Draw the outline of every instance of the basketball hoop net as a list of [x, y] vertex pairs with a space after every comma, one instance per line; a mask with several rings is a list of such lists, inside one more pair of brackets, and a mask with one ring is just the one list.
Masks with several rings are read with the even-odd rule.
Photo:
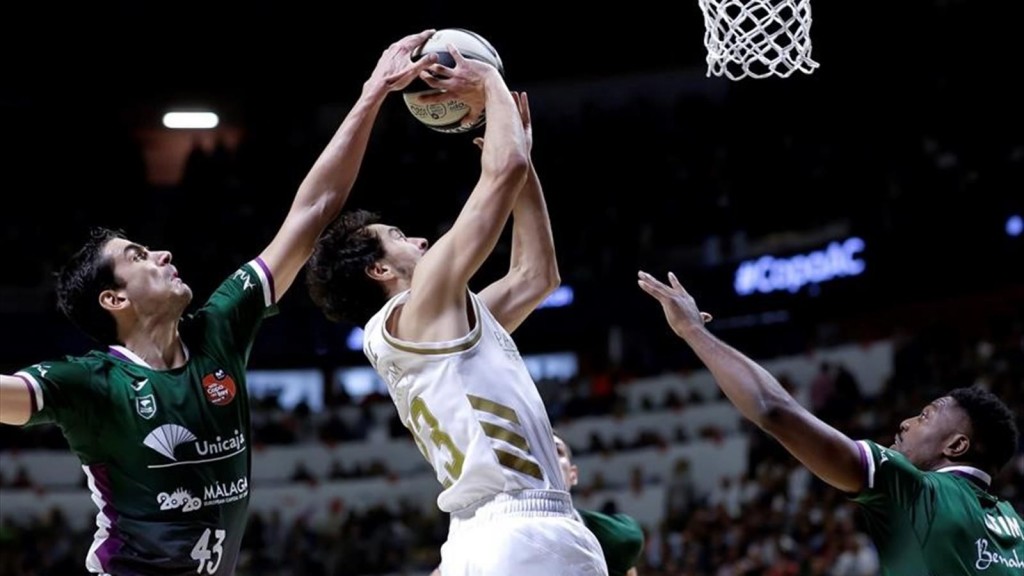
[[697, 0], [704, 14], [705, 30], [704, 42], [707, 50], [707, 76], [725, 76], [733, 80], [746, 78], [787, 77], [796, 71], [809, 74], [820, 65], [811, 59], [810, 27], [812, 22], [810, 0]]

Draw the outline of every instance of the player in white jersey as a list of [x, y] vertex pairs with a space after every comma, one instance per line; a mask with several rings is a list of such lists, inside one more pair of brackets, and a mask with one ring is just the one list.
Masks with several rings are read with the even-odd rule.
[[[559, 466], [546, 409], [510, 335], [559, 283], [552, 233], [539, 180], [531, 162], [532, 131], [526, 94], [511, 94], [497, 70], [485, 63], [465, 59], [451, 46], [455, 67], [432, 64], [423, 80], [470, 103], [469, 123], [487, 107], [486, 137], [475, 142], [482, 148], [480, 178], [453, 226], [428, 251], [425, 239], [408, 238], [397, 228], [379, 223], [376, 215], [365, 211], [346, 212], [321, 238], [306, 271], [311, 297], [328, 318], [365, 324], [364, 352], [387, 384], [400, 415], [443, 486], [437, 505], [451, 516], [449, 536], [441, 551], [442, 576], [508, 575], [555, 576], [602, 576], [608, 573], [599, 543], [575, 512]], [[469, 281], [493, 250], [510, 215], [514, 216], [512, 258], [509, 273], [477, 294], [468, 288]]]
[[533, 489], [566, 491], [567, 487], [558, 475], [544, 473], [559, 469], [557, 453], [548, 439], [552, 433], [546, 411], [535, 385], [510, 336], [477, 295], [469, 294], [476, 322], [468, 334], [454, 340], [431, 343], [416, 343], [398, 339], [385, 330], [384, 319], [407, 301], [410, 292], [405, 291], [394, 298], [365, 325], [364, 351], [377, 370], [386, 380], [402, 421], [410, 428], [421, 451], [434, 467], [438, 480], [445, 488], [438, 497], [439, 508], [449, 512], [465, 509], [497, 493]]

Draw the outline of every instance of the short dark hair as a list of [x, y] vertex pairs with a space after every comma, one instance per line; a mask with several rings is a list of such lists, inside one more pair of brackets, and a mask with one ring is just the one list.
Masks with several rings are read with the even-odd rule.
[[976, 463], [984, 469], [998, 473], [1017, 452], [1018, 432], [1014, 414], [999, 397], [979, 386], [956, 388], [947, 394], [966, 412], [972, 426], [971, 448], [965, 458]]
[[318, 240], [306, 269], [306, 282], [310, 297], [315, 304], [329, 320], [336, 322], [348, 321], [362, 326], [387, 302], [387, 295], [382, 285], [366, 275], [366, 269], [386, 255], [380, 238], [368, 230], [368, 226], [379, 222], [379, 214], [365, 210], [355, 210], [342, 213], [321, 236]]
[[99, 304], [98, 295], [104, 290], [122, 287], [115, 277], [113, 261], [104, 254], [104, 247], [114, 238], [125, 238], [123, 231], [94, 226], [89, 232], [89, 237], [85, 244], [76, 251], [63, 266], [57, 274], [56, 296], [58, 309], [86, 334], [99, 343], [106, 345], [117, 343], [117, 326], [113, 316]]

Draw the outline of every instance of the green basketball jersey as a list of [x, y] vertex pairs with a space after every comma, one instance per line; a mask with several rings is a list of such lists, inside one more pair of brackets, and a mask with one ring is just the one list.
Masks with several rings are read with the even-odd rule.
[[635, 567], [644, 546], [644, 534], [642, 528], [636, 520], [625, 514], [618, 514], [610, 515], [595, 511], [577, 509], [585, 524], [595, 536], [599, 542], [603, 551], [610, 576], [624, 576], [630, 568]]
[[864, 511], [867, 528], [879, 552], [884, 576], [1020, 576], [1024, 571], [1024, 523], [1009, 503], [1000, 500], [986, 490], [992, 478], [973, 467], [955, 466], [931, 472], [922, 472], [899, 453], [869, 441], [860, 441], [859, 445], [867, 471], [867, 488], [854, 498]]
[[124, 576], [232, 575], [234, 571], [239, 547], [246, 526], [251, 466], [249, 400], [246, 389], [246, 365], [258, 326], [274, 309], [273, 283], [264, 264], [258, 259], [246, 264], [224, 281], [201, 309], [183, 319], [179, 327], [188, 362], [175, 370], [154, 370], [124, 346], [34, 365], [17, 373], [29, 386], [35, 407], [30, 424], [57, 423], [83, 467], [94, 502], [98, 505], [97, 530], [85, 564], [90, 572]]

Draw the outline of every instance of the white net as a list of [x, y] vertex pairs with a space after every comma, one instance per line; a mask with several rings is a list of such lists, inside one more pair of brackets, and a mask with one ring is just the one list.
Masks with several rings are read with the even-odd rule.
[[733, 80], [745, 78], [787, 77], [796, 71], [810, 74], [818, 65], [811, 57], [812, 45], [810, 36], [811, 16], [810, 0], [698, 0], [704, 15], [707, 76], [725, 76]]

